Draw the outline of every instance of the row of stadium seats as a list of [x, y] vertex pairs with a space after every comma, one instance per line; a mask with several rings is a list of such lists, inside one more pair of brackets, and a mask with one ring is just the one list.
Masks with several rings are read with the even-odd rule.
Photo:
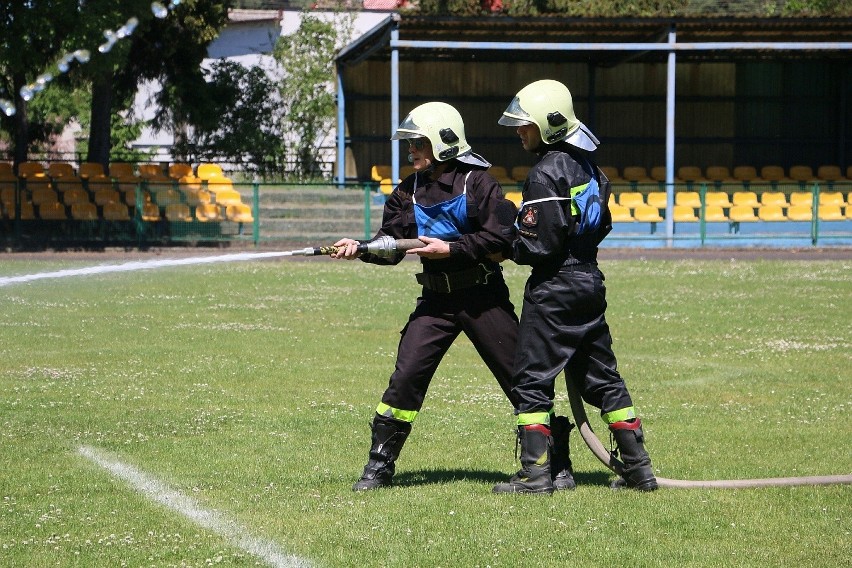
[[[731, 195], [725, 192], [706, 192], [705, 197], [705, 220], [712, 221], [806, 220], [812, 219], [814, 194], [810, 192], [792, 192], [768, 191], [760, 193], [739, 190]], [[664, 221], [667, 197], [666, 192], [651, 192], [644, 194], [640, 192], [625, 191], [611, 194], [609, 204], [614, 222], [629, 222], [633, 221], [652, 222]], [[852, 219], [852, 191], [845, 196], [840, 191], [820, 191], [818, 199], [818, 217], [822, 220], [839, 220]], [[675, 193], [675, 202], [673, 206], [673, 220], [680, 222], [698, 221], [701, 209], [701, 196], [699, 192], [680, 191]], [[519, 206], [522, 199], [521, 191], [506, 192], [506, 197]]]
[[[702, 183], [717, 185], [730, 185], [746, 187], [763, 183], [774, 185], [789, 183], [825, 182], [830, 185], [840, 182], [852, 183], [852, 166], [847, 167], [845, 175], [838, 165], [820, 165], [815, 172], [811, 166], [801, 165], [792, 166], [787, 170], [780, 166], [768, 165], [758, 169], [753, 166], [736, 166], [732, 170], [725, 166], [709, 166], [705, 169], [695, 166], [683, 166], [677, 169], [674, 182], [687, 184]], [[666, 182], [666, 166], [655, 166], [649, 170], [643, 166], [629, 166], [622, 169], [610, 166], [601, 166], [601, 169], [614, 185], [624, 184], [639, 185], [660, 185]], [[491, 166], [489, 172], [501, 185], [510, 186], [523, 183], [530, 168], [525, 166], [517, 166], [508, 170], [502, 166]], [[395, 185], [391, 179], [391, 167], [387, 165], [374, 165], [371, 170], [371, 180], [379, 183], [379, 188], [382, 193], [389, 194]], [[404, 179], [413, 172], [412, 166], [403, 166], [400, 170], [400, 178]]]
[[85, 180], [107, 177], [114, 179], [160, 181], [178, 180], [185, 178], [189, 181], [203, 181], [215, 178], [227, 178], [220, 165], [212, 163], [200, 163], [195, 169], [188, 163], [174, 163], [165, 168], [161, 164], [147, 163], [138, 165], [126, 162], [112, 162], [107, 169], [100, 163], [82, 162], [77, 170], [70, 162], [51, 162], [46, 166], [40, 162], [29, 161], [18, 164], [17, 171], [10, 162], [0, 162], [0, 181], [9, 181], [13, 178], [27, 179], [31, 181], [50, 181], [72, 183]]

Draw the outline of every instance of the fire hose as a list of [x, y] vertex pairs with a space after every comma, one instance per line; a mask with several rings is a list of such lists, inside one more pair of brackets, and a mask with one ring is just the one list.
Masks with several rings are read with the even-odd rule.
[[[838, 484], [852, 484], [852, 475], [830, 475], [822, 476], [713, 480], [682, 480], [657, 477], [659, 487], [680, 488], [718, 488], [727, 489], [778, 486], [825, 485]], [[617, 475], [622, 475], [624, 466], [614, 453], [607, 450], [590, 426], [581, 395], [573, 381], [567, 380], [568, 392], [572, 413], [581, 437], [592, 452], [605, 466]], [[426, 245], [418, 239], [395, 239], [384, 235], [372, 241], [358, 244], [357, 251], [361, 253], [371, 253], [384, 258], [391, 258], [412, 249]], [[334, 254], [339, 248], [331, 245], [322, 247], [310, 247], [287, 252], [283, 255], [316, 256]]]
[[[682, 480], [657, 477], [659, 487], [680, 488], [713, 488], [728, 489], [779, 486], [825, 485], [838, 484], [852, 484], [852, 475], [831, 475], [821, 476], [743, 479], [717, 480]], [[582, 398], [574, 381], [568, 380], [568, 392], [571, 409], [581, 437], [592, 452], [605, 466], [618, 475], [622, 475], [624, 464], [608, 451], [594, 432], [589, 424]]]
[[[426, 246], [426, 244], [418, 239], [397, 239], [387, 236], [381, 236], [374, 240], [364, 243], [360, 243], [357, 247], [357, 253], [371, 253], [383, 258], [391, 258], [406, 251]], [[321, 247], [311, 247], [285, 252], [282, 256], [317, 256], [333, 254], [338, 251], [338, 247], [332, 246], [323, 246]]]

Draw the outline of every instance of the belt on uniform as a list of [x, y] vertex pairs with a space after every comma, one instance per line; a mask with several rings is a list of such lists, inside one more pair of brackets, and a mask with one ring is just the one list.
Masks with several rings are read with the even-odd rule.
[[595, 272], [598, 268], [598, 263], [590, 262], [587, 263], [563, 264], [560, 268], [560, 270], [572, 271], [581, 272]]
[[434, 272], [420, 273], [415, 275], [418, 283], [427, 289], [441, 293], [448, 293], [455, 290], [464, 289], [483, 284], [487, 284], [489, 276], [495, 272], [481, 263], [476, 266], [469, 269], [453, 272]]

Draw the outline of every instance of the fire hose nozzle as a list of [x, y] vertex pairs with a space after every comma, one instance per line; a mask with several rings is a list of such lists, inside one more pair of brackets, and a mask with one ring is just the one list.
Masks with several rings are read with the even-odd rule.
[[408, 252], [406, 251], [425, 246], [423, 242], [418, 239], [397, 239], [387, 236], [382, 236], [368, 243], [359, 244], [357, 248], [359, 253], [371, 253], [383, 258], [392, 258], [398, 254]]

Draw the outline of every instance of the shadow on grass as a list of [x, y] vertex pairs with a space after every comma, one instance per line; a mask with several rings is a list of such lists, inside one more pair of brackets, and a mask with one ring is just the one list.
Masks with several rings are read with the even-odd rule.
[[[398, 487], [455, 483], [461, 481], [469, 481], [493, 484], [507, 481], [512, 474], [503, 472], [465, 469], [453, 469], [433, 470], [424, 470], [406, 471], [398, 472], [393, 479], [393, 485]], [[605, 471], [596, 471], [594, 472], [575, 472], [574, 477], [578, 486], [609, 486], [613, 475]]]

